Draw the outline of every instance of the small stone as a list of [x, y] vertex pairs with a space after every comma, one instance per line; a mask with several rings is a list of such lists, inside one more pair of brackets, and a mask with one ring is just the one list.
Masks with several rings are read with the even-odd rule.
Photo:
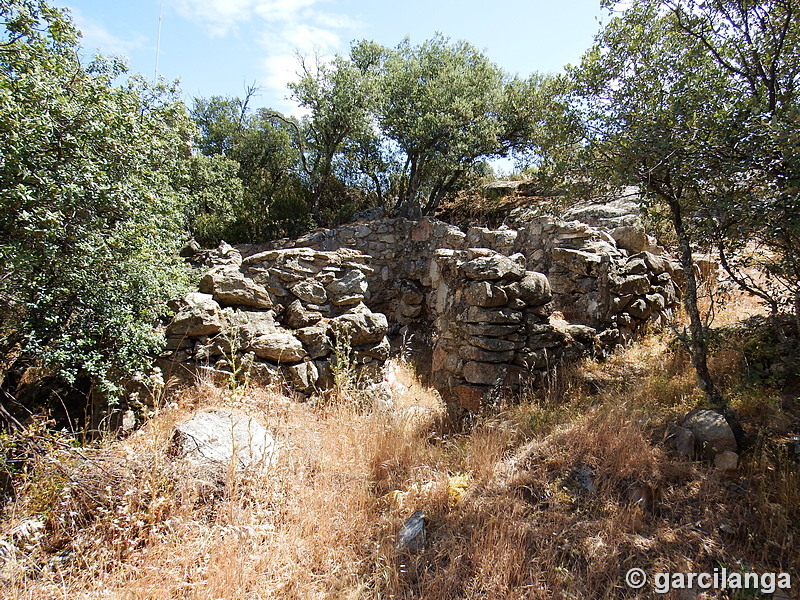
[[733, 471], [738, 468], [739, 458], [738, 454], [732, 451], [726, 450], [715, 455], [714, 460], [714, 465], [716, 469], [723, 471]]
[[411, 515], [403, 524], [398, 534], [397, 543], [397, 549], [402, 552], [417, 553], [424, 551], [426, 542], [426, 532], [425, 528], [426, 522], [426, 516], [423, 510], [418, 510]]

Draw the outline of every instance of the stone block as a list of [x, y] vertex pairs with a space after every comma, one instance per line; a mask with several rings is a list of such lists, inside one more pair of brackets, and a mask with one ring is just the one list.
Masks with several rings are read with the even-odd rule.
[[492, 386], [502, 384], [509, 370], [509, 365], [482, 362], [470, 361], [465, 364], [463, 368], [463, 375], [467, 382], [474, 384], [487, 385]]
[[454, 387], [453, 392], [460, 406], [467, 411], [478, 414], [484, 405], [491, 397], [493, 388], [487, 386], [469, 385], [459, 385]]
[[594, 275], [602, 262], [601, 256], [597, 254], [566, 248], [554, 248], [552, 252], [552, 260], [554, 265], [557, 265], [567, 271], [584, 275]]
[[487, 281], [475, 281], [467, 283], [463, 291], [466, 302], [472, 306], [485, 307], [498, 307], [503, 306], [508, 302], [508, 297], [503, 288], [496, 285], [492, 285]]
[[460, 347], [458, 353], [459, 357], [465, 361], [472, 361], [492, 363], [507, 363], [512, 361], [515, 354], [514, 350], [498, 352], [489, 351], [470, 345], [465, 345]]
[[289, 332], [285, 330], [277, 330], [273, 332], [259, 335], [253, 339], [248, 349], [253, 351], [258, 357], [274, 361], [280, 363], [291, 363], [301, 361], [307, 354], [300, 340]]
[[519, 281], [524, 277], [525, 273], [524, 265], [520, 265], [517, 261], [505, 256], [498, 254], [493, 254], [489, 256], [479, 256], [468, 261], [461, 267], [464, 274], [468, 279], [483, 281], [491, 281], [503, 279], [510, 281]]
[[461, 320], [466, 323], [493, 324], [517, 324], [522, 322], [522, 312], [508, 309], [487, 309], [479, 307], [471, 306], [464, 312]]

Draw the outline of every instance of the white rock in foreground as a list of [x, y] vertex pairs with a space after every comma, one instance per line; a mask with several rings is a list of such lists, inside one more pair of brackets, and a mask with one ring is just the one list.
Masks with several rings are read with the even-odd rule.
[[275, 441], [269, 431], [255, 419], [245, 414], [220, 409], [200, 412], [177, 426], [173, 438], [173, 447], [178, 455], [199, 466], [228, 466], [233, 460], [237, 469], [252, 467], [266, 467], [270, 465], [276, 452]]

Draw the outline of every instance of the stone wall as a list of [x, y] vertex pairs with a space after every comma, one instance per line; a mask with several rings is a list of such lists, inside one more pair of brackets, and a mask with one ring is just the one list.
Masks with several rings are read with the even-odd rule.
[[525, 258], [521, 253], [508, 256], [483, 248], [473, 248], [466, 250], [437, 250], [431, 263], [430, 278], [434, 290], [436, 313], [435, 328], [437, 333], [432, 362], [432, 380], [445, 397], [462, 408], [474, 412], [486, 403], [495, 401], [497, 396], [516, 392], [525, 387], [534, 387], [541, 383], [548, 372], [569, 352], [572, 356], [592, 353], [597, 347], [598, 340], [594, 329], [578, 325], [559, 326], [558, 322], [551, 319], [551, 287], [545, 275], [525, 269]]
[[[663, 250], [637, 226], [618, 226], [610, 232], [576, 221], [565, 221], [549, 217], [531, 217], [511, 227], [497, 228], [471, 227], [464, 232], [452, 225], [430, 218], [413, 221], [402, 219], [387, 219], [351, 224], [335, 229], [318, 230], [298, 239], [273, 242], [273, 247], [308, 247], [324, 250], [353, 248], [371, 257], [374, 275], [367, 277], [368, 293], [365, 301], [372, 309], [386, 314], [390, 321], [403, 325], [420, 318], [433, 322], [438, 314], [429, 273], [431, 261], [438, 249], [462, 250], [484, 248], [506, 255], [518, 253], [524, 256], [526, 270], [544, 273], [549, 280], [554, 294], [553, 309], [562, 313], [569, 322], [588, 325], [604, 333], [602, 339], [605, 344], [628, 343], [648, 328], [659, 328], [671, 321], [681, 295], [682, 273], [677, 261], [663, 255]], [[255, 252], [259, 247], [244, 247], [243, 252]]]
[[306, 392], [332, 385], [332, 370], [345, 354], [355, 370], [376, 378], [391, 349], [386, 335], [388, 327], [386, 316], [369, 310], [363, 301], [367, 292], [367, 277], [374, 274], [367, 257], [354, 250], [342, 249], [335, 252], [322, 252], [304, 248], [261, 252], [243, 259], [239, 252], [224, 244], [217, 252], [206, 253], [204, 260], [212, 266], [202, 277], [198, 293], [190, 293], [178, 303], [176, 315], [167, 328], [167, 348], [161, 356], [162, 368], [194, 374], [205, 369], [215, 373], [248, 372], [252, 378], [263, 383], [284, 382], [296, 390]]
[[[661, 328], [671, 320], [680, 296], [681, 269], [636, 226], [622, 225], [609, 231], [583, 223], [535, 216], [497, 229], [470, 227], [465, 231], [435, 219], [382, 219], [313, 232], [300, 238], [234, 249], [226, 245], [194, 258], [211, 267], [201, 281], [200, 294], [187, 300], [168, 330], [173, 361], [225, 365], [225, 339], [238, 330], [237, 349], [266, 380], [280, 376], [305, 392], [330, 382], [331, 343], [348, 330], [358, 363], [376, 370], [388, 356], [389, 345], [385, 337], [389, 324], [426, 323], [432, 334], [432, 380], [449, 401], [473, 411], [493, 395], [537, 385], [560, 360], [585, 355], [598, 355], [619, 344], [626, 344], [649, 328]], [[196, 311], [209, 313], [206, 321], [196, 318]], [[181, 325], [187, 320], [202, 327]]]

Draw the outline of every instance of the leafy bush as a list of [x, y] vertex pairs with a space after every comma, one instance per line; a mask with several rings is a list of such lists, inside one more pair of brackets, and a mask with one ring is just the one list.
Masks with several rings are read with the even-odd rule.
[[89, 376], [96, 392], [110, 398], [120, 393], [120, 382], [133, 371], [143, 367], [162, 341], [151, 326], [186, 280], [183, 268], [176, 255], [184, 233], [180, 198], [171, 185], [178, 167], [188, 156], [192, 127], [176, 89], [163, 84], [153, 85], [130, 75], [118, 60], [97, 58], [87, 65], [80, 63], [78, 33], [66, 14], [40, 0], [0, 0], [0, 128], [0, 266], [0, 357], [6, 362], [37, 364], [43, 372], [70, 383]]

